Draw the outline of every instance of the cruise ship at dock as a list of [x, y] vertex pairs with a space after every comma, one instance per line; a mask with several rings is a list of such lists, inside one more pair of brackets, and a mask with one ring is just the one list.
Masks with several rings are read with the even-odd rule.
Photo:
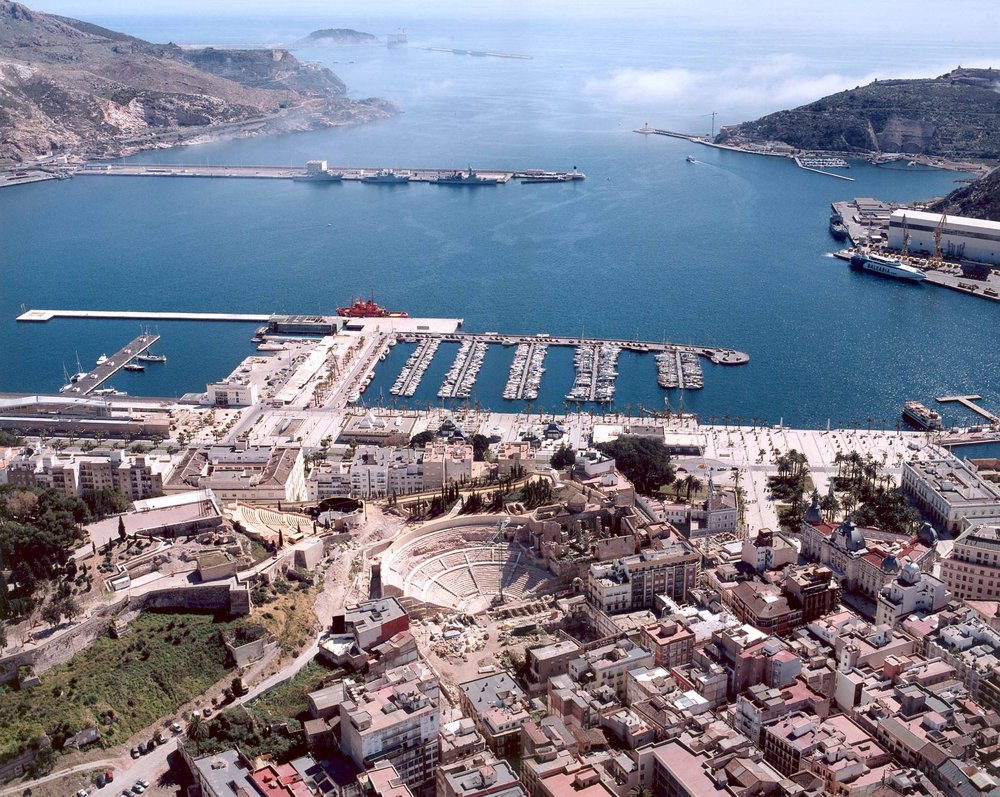
[[883, 276], [911, 282], [920, 282], [925, 280], [925, 274], [917, 268], [903, 264], [899, 259], [865, 252], [856, 252], [851, 256], [850, 263], [853, 269], [871, 272]]
[[911, 424], [919, 428], [926, 430], [942, 430], [942, 423], [940, 414], [917, 401], [906, 401], [903, 407], [902, 417]]

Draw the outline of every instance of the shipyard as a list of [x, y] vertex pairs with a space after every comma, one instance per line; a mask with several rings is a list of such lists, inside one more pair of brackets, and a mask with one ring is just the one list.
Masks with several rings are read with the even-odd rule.
[[1000, 223], [929, 212], [871, 198], [857, 198], [853, 200], [833, 203], [829, 224], [831, 236], [839, 241], [850, 240], [852, 247], [834, 253], [836, 257], [867, 270], [911, 282], [922, 282], [986, 300], [1000, 302]]

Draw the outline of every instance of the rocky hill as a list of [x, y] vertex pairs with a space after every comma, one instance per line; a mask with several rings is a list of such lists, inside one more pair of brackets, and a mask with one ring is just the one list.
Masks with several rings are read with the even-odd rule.
[[930, 79], [876, 81], [866, 86], [834, 94], [812, 103], [723, 129], [717, 142], [782, 141], [798, 148], [847, 152], [897, 152], [956, 158], [1000, 158], [1000, 70], [959, 68], [942, 76]]
[[931, 206], [932, 211], [1000, 222], [1000, 169], [995, 169], [983, 178], [969, 185], [955, 190]]
[[323, 29], [314, 31], [298, 42], [296, 46], [351, 46], [380, 44], [380, 40], [372, 34], [351, 29], [335, 28], [331, 29]]
[[9, 0], [0, 0], [0, 161], [18, 162], [46, 152], [81, 154], [90, 157], [113, 156], [159, 146], [168, 146], [198, 137], [247, 135], [305, 129], [385, 117], [394, 110], [383, 100], [349, 100], [343, 82], [327, 68], [300, 63], [287, 49], [243, 50], [194, 49], [152, 43], [78, 20], [36, 12]]

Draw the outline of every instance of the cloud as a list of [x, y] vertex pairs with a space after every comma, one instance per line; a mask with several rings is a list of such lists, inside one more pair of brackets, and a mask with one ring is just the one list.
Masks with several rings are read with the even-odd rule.
[[585, 93], [600, 96], [611, 96], [624, 103], [630, 103], [674, 101], [693, 94], [708, 76], [703, 73], [698, 73], [682, 68], [660, 70], [618, 69], [609, 78], [588, 80], [584, 88]]
[[[812, 72], [815, 62], [800, 55], [786, 53], [773, 55], [748, 63], [712, 70], [694, 70], [686, 68], [646, 69], [626, 68], [613, 71], [608, 76], [591, 78], [582, 86], [585, 96], [629, 106], [668, 103], [678, 106], [730, 108], [736, 110], [757, 109], [763, 112], [793, 107], [813, 101], [827, 95], [870, 83], [875, 79], [929, 77], [945, 73], [957, 65], [919, 66], [903, 66], [893, 70], [892, 74], [827, 72], [817, 73]], [[962, 66], [988, 66], [992, 61], [988, 59]]]

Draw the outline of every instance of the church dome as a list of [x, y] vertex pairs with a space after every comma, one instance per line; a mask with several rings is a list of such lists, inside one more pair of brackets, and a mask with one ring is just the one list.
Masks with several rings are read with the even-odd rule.
[[852, 521], [846, 521], [835, 531], [834, 541], [841, 549], [851, 553], [862, 551], [867, 548], [867, 542], [861, 530]]
[[938, 541], [938, 536], [936, 531], [930, 523], [925, 522], [921, 527], [918, 533], [918, 539], [923, 543], [929, 547], [935, 546]]

